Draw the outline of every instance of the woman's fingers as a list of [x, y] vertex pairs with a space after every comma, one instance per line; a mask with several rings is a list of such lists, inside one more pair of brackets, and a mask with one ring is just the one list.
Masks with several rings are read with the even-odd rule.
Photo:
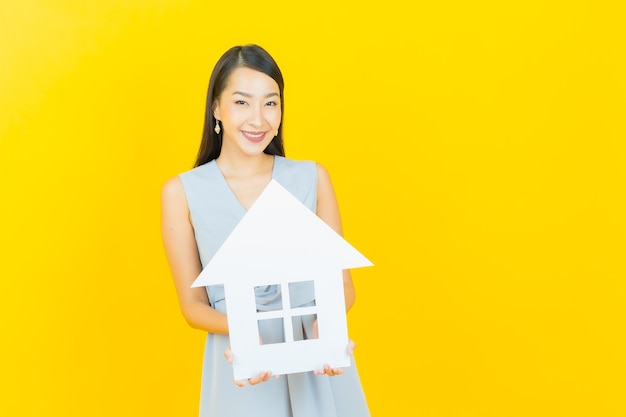
[[[239, 387], [243, 387], [247, 384], [252, 385], [260, 384], [259, 383], [268, 381], [272, 375], [272, 371], [265, 371], [260, 373], [256, 376], [252, 378], [248, 378], [247, 380], [232, 379], [234, 384]], [[276, 375], [275, 378], [277, 379], [280, 375]]]
[[244, 387], [246, 384], [246, 382], [242, 380], [234, 379], [233, 377], [233, 382], [236, 386], [240, 387]]
[[233, 354], [229, 344], [224, 352], [224, 356], [228, 363], [231, 364], [233, 363]]
[[[250, 378], [246, 380], [233, 379], [233, 383], [239, 387], [242, 387], [246, 385], [246, 381], [250, 385], [255, 385], [261, 382], [265, 382], [269, 380], [272, 375], [272, 371], [261, 371], [257, 376]], [[231, 364], [233, 363], [234, 356], [229, 344], [224, 352], [224, 356], [228, 363]], [[275, 378], [278, 379], [279, 375], [275, 375]]]
[[[335, 376], [340, 375], [344, 373], [344, 368], [331, 368], [329, 364], [324, 364], [324, 369], [314, 370], [314, 375], [322, 375]], [[349, 338], [349, 342], [346, 348], [348, 354], [353, 355], [355, 347], [355, 342], [350, 339]]]
[[354, 351], [356, 345], [355, 342], [350, 339], [349, 338], [349, 342], [347, 347], [347, 351], [349, 355], [353, 355]]
[[270, 371], [266, 371], [259, 373], [256, 377], [250, 378], [248, 380], [248, 384], [253, 385], [255, 385], [261, 382], [265, 382], [271, 378], [272, 372]]
[[341, 368], [333, 368], [329, 366], [331, 365], [325, 364], [323, 369], [317, 370], [314, 371], [314, 374], [319, 375], [337, 376], [343, 374], [345, 369]]

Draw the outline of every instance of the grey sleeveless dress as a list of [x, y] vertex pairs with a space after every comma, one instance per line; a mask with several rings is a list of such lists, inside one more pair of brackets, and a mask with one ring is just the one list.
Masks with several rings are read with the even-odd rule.
[[[285, 375], [254, 386], [238, 387], [232, 382], [233, 372], [223, 355], [228, 343], [228, 336], [208, 332], [206, 340], [202, 375], [200, 417], [363, 417], [370, 416], [354, 361], [340, 377], [317, 376], [310, 372]], [[215, 162], [215, 160], [180, 175], [194, 226], [195, 236], [202, 265], [207, 264], [246, 212], [232, 191]], [[272, 177], [314, 212], [317, 201], [317, 170], [314, 162], [291, 160], [275, 155]], [[280, 293], [276, 285], [257, 289], [257, 309], [271, 310], [276, 303], [280, 303]], [[206, 286], [210, 304], [219, 311], [226, 312], [223, 285]], [[279, 329], [269, 327], [261, 329], [261, 335], [264, 341], [282, 337]], [[312, 295], [304, 285], [300, 290], [299, 298], [303, 305], [313, 302]], [[305, 336], [310, 335], [312, 323], [303, 323]]]

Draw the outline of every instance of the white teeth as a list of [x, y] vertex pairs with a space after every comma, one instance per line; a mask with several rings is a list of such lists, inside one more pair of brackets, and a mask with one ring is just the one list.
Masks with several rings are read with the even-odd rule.
[[258, 134], [254, 134], [247, 132], [246, 133], [248, 136], [258, 138], [262, 136], [264, 134], [262, 133]]

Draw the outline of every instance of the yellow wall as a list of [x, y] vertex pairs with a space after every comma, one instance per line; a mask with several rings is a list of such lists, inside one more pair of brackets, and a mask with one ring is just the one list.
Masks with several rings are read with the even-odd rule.
[[318, 160], [329, 168], [340, 198], [347, 238], [377, 265], [354, 273], [359, 299], [349, 318], [364, 386], [374, 416], [626, 416], [624, 323], [626, 318], [624, 159], [626, 92], [623, 1], [431, 1], [412, 7], [409, 1], [344, 4], [337, 1], [299, 2], [131, 0], [21, 0], [0, 4], [0, 334], [0, 416], [193, 416], [197, 409], [203, 334], [188, 328], [179, 313], [159, 237], [159, 192], [164, 180], [191, 167], [198, 146], [206, 87], [211, 67], [226, 47], [255, 41], [270, 50], [286, 76], [286, 143], [289, 157]]

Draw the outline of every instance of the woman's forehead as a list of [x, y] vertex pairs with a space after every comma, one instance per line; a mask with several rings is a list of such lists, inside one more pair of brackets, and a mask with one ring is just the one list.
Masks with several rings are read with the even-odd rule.
[[256, 70], [245, 67], [238, 67], [229, 76], [225, 90], [242, 92], [251, 95], [257, 95], [264, 96], [273, 93], [279, 93], [279, 86], [271, 77], [264, 73]]

